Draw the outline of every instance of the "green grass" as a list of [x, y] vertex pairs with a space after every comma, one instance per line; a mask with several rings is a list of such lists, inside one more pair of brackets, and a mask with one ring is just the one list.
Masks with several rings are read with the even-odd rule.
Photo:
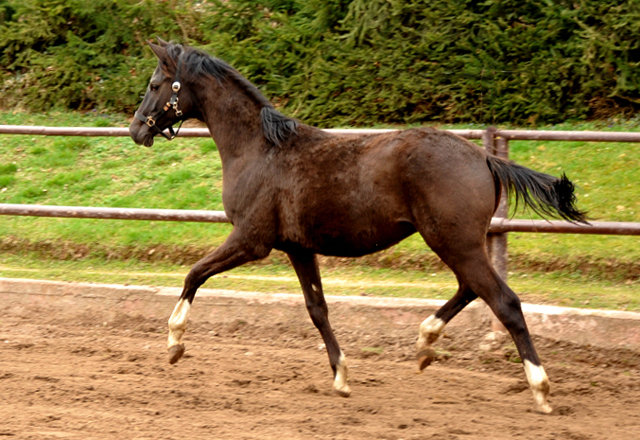
[[[221, 166], [212, 139], [179, 139], [171, 143], [159, 142], [151, 149], [137, 146], [129, 138], [108, 138], [13, 136], [1, 136], [0, 203], [124, 207], [222, 210], [221, 193]], [[202, 224], [144, 224], [133, 222], [122, 222], [114, 235], [113, 224], [88, 221], [62, 221], [32, 218], [7, 218], [0, 224], [0, 236], [29, 237], [32, 241], [55, 240], [89, 243], [96, 241], [107, 242], [114, 246], [134, 244], [145, 246], [157, 243], [187, 244], [196, 242], [219, 245], [228, 232], [228, 227], [213, 227]], [[19, 118], [12, 114], [0, 114], [0, 124], [92, 126], [98, 121], [111, 120], [97, 116], [84, 117], [73, 113], [52, 115], [23, 115]], [[112, 119], [113, 125], [127, 125], [121, 117]]]
[[[221, 210], [221, 166], [215, 145], [210, 139], [178, 139], [170, 143], [158, 140], [151, 149], [137, 146], [128, 138], [55, 137], [0, 135], [0, 203]], [[0, 272], [3, 276], [128, 283], [179, 285], [191, 263], [224, 241], [232, 226], [224, 224], [88, 220], [21, 217], [2, 217], [0, 223]], [[574, 306], [639, 310], [640, 244], [638, 237], [510, 233], [510, 284], [528, 300]], [[578, 204], [596, 220], [640, 222], [640, 145], [624, 143], [554, 142], [519, 141], [510, 143], [510, 157], [525, 166], [557, 175], [565, 171], [577, 186]], [[455, 278], [436, 264], [436, 258], [417, 235], [384, 253], [347, 263], [342, 260], [323, 259], [325, 279], [344, 277], [348, 282], [326, 284], [326, 293], [449, 298], [455, 289]], [[236, 269], [233, 273], [255, 275], [232, 278], [215, 277], [215, 288], [298, 292], [297, 282], [283, 255], [275, 255], [269, 262]], [[0, 112], [0, 124], [64, 126], [128, 126], [125, 116], [65, 112], [38, 114]], [[611, 126], [579, 124], [539, 128], [573, 130], [640, 130], [636, 121], [623, 121]], [[529, 213], [518, 213], [517, 218], [536, 218]], [[443, 285], [432, 285], [438, 279]]]
[[[147, 262], [136, 260], [117, 260], [107, 261], [96, 258], [88, 258], [73, 260], [44, 260], [37, 254], [28, 252], [17, 254], [5, 254], [0, 262], [0, 277], [127, 284], [157, 286], [180, 287], [190, 267], [162, 262]], [[586, 278], [567, 271], [555, 271], [550, 273], [532, 272], [510, 272], [509, 283], [525, 302], [573, 307], [640, 311], [640, 287], [636, 281], [617, 282]], [[412, 298], [450, 299], [457, 287], [455, 277], [448, 271], [436, 271], [380, 269], [366, 266], [321, 264], [324, 290], [326, 295], [352, 295]], [[211, 279], [203, 286], [207, 288], [250, 291], [256, 292], [300, 294], [300, 288], [293, 269], [287, 263], [281, 262], [268, 265], [251, 265], [240, 267]]]

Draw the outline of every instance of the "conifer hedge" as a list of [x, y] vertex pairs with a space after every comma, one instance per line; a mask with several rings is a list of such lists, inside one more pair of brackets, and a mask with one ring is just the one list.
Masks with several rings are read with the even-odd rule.
[[203, 48], [229, 62], [260, 87], [283, 112], [319, 126], [423, 123], [429, 121], [532, 124], [636, 114], [640, 108], [640, 0], [485, 0], [214, 0], [190, 1], [168, 0], [0, 0], [0, 88], [3, 108], [19, 106], [37, 111], [57, 107], [131, 112], [138, 102], [156, 62], [143, 42], [154, 35]]

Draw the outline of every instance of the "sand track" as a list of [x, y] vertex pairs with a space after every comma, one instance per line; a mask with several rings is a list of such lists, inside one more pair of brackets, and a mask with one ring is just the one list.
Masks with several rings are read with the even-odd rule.
[[484, 333], [479, 329], [451, 329], [437, 344], [439, 360], [422, 374], [417, 374], [412, 352], [417, 329], [409, 328], [387, 333], [378, 330], [342, 331], [334, 324], [350, 364], [352, 396], [346, 399], [331, 394], [331, 374], [321, 340], [311, 323], [250, 324], [240, 319], [233, 321], [192, 320], [186, 333], [187, 355], [173, 367], [165, 361], [165, 320], [122, 315], [100, 323], [98, 311], [84, 310], [70, 320], [43, 308], [6, 305], [0, 316], [0, 438], [31, 439], [351, 439], [631, 439], [640, 431], [640, 354], [632, 351], [599, 349], [535, 338], [553, 386], [551, 401], [556, 410], [550, 417], [532, 413], [532, 397], [525, 383], [521, 365], [515, 362], [513, 345], [508, 341], [485, 352], [478, 351]]

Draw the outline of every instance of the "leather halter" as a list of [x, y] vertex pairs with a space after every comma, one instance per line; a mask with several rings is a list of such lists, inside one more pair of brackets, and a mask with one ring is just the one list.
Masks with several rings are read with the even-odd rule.
[[181, 63], [181, 58], [178, 58], [178, 64], [175, 78], [172, 84], [172, 94], [168, 102], [164, 105], [162, 110], [153, 116], [145, 116], [141, 115], [136, 111], [134, 115], [137, 119], [143, 122], [148, 126], [154, 129], [159, 134], [166, 138], [167, 140], [171, 140], [177, 137], [183, 122], [182, 120], [176, 132], [174, 130], [172, 125], [166, 127], [171, 135], [168, 135], [156, 125], [156, 121], [164, 115], [169, 109], [173, 109], [177, 117], [181, 117], [183, 113], [182, 111], [178, 109], [178, 101], [179, 103], [178, 93], [181, 88], [181, 84], [179, 78]]

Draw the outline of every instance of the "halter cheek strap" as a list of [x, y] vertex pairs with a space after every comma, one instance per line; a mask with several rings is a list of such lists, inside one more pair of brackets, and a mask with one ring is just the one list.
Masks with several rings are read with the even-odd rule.
[[171, 125], [167, 127], [170, 134], [168, 135], [156, 125], [156, 121], [164, 115], [169, 109], [173, 109], [176, 116], [181, 117], [183, 113], [178, 107], [179, 100], [178, 93], [181, 88], [181, 84], [179, 80], [179, 76], [181, 64], [181, 58], [179, 58], [175, 79], [171, 86], [172, 90], [172, 94], [168, 102], [164, 106], [162, 110], [154, 116], [146, 116], [140, 115], [137, 111], [134, 115], [136, 118], [155, 130], [159, 134], [166, 138], [167, 140], [171, 140], [177, 137], [183, 122], [185, 121], [181, 120], [177, 131], [174, 131], [173, 126]]

